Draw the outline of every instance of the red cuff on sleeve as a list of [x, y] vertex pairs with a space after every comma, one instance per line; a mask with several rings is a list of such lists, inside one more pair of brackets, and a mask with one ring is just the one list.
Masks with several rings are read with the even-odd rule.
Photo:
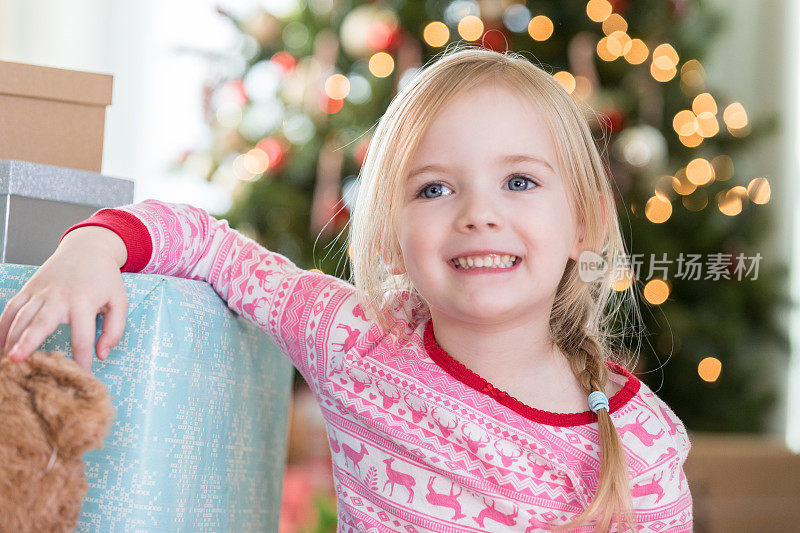
[[126, 211], [114, 209], [102, 209], [88, 219], [70, 227], [62, 236], [58, 243], [71, 231], [78, 228], [91, 225], [104, 227], [115, 232], [124, 241], [127, 251], [127, 260], [120, 272], [140, 272], [149, 263], [152, 253], [152, 241], [146, 226], [135, 216]]

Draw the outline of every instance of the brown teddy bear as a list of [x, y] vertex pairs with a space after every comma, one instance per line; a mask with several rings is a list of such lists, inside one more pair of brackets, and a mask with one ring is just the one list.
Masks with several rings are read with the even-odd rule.
[[114, 414], [109, 395], [104, 385], [93, 375], [59, 352], [37, 351], [20, 364], [4, 358], [0, 359], [0, 532], [19, 532], [33, 531], [60, 532], [72, 531], [76, 526], [87, 489], [82, 455], [92, 447], [101, 448]]

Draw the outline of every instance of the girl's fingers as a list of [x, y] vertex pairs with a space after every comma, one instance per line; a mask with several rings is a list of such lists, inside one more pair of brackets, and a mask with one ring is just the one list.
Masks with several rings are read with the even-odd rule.
[[96, 353], [101, 360], [105, 360], [106, 356], [102, 353], [108, 351], [119, 342], [122, 338], [127, 315], [127, 309], [128, 305], [127, 296], [123, 296], [122, 298], [110, 301], [104, 314], [103, 325], [103, 331], [97, 342], [96, 349]]
[[94, 337], [96, 329], [96, 311], [90, 311], [86, 308], [76, 307], [71, 310], [70, 318], [72, 351], [73, 360], [80, 366], [87, 371], [91, 371], [91, 364], [93, 353]]
[[41, 331], [47, 328], [47, 319], [44, 300], [33, 298], [20, 308], [12, 322], [5, 345], [4, 352], [14, 361], [21, 361], [28, 357], [41, 343], [47, 335], [42, 336], [40, 340], [34, 344]]
[[30, 298], [29, 294], [22, 294], [18, 293], [15, 297], [11, 298], [7, 303], [0, 316], [0, 346], [3, 346], [3, 354], [5, 355], [11, 347], [6, 342], [13, 321], [21, 307], [27, 303]]

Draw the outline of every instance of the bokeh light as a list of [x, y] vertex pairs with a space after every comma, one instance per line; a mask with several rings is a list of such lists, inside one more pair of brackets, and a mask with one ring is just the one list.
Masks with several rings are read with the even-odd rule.
[[669, 219], [672, 213], [672, 206], [670, 202], [658, 196], [653, 196], [647, 200], [645, 207], [645, 215], [647, 219], [654, 223], [662, 223]]
[[525, 31], [531, 18], [531, 11], [523, 4], [511, 4], [505, 11], [503, 15], [503, 21], [506, 27], [511, 31], [516, 33], [520, 33]]
[[461, 19], [458, 24], [458, 33], [465, 41], [474, 41], [478, 39], [483, 35], [484, 29], [484, 25], [482, 21], [479, 17], [472, 15], [468, 15]]
[[622, 56], [631, 50], [632, 46], [631, 38], [622, 30], [618, 30], [607, 36], [607, 46], [611, 54], [616, 58]]
[[698, 187], [687, 179], [685, 169], [680, 169], [672, 179], [672, 185], [675, 192], [682, 196], [686, 196], [692, 194], [696, 189]]
[[727, 191], [721, 191], [717, 193], [716, 198], [718, 205], [719, 211], [728, 216], [735, 216], [742, 212], [744, 205], [744, 201], [748, 198], [746, 189], [741, 186], [737, 186]]
[[734, 102], [725, 108], [723, 115], [724, 121], [729, 129], [736, 130], [745, 128], [748, 124], [748, 119], [747, 114], [742, 104], [738, 102]]
[[624, 54], [624, 58], [632, 65], [638, 65], [647, 60], [649, 54], [649, 50], [646, 44], [641, 40], [637, 38], [630, 41], [630, 45]]
[[721, 373], [722, 364], [720, 360], [714, 357], [705, 357], [698, 365], [698, 374], [700, 378], [707, 382], [712, 382], [717, 381]]
[[613, 13], [603, 21], [602, 25], [602, 29], [605, 34], [609, 36], [617, 31], [626, 32], [628, 28], [628, 24], [622, 16], [616, 13]]
[[598, 42], [596, 49], [597, 55], [603, 60], [609, 62], [616, 60], [618, 56], [614, 55], [609, 48], [608, 37], [602, 37]]
[[566, 71], [561, 71], [554, 74], [553, 76], [566, 91], [571, 94], [573, 93], [576, 87], [576, 82], [574, 76], [570, 73]]
[[644, 296], [648, 303], [655, 305], [659, 305], [666, 301], [670, 293], [670, 288], [666, 281], [659, 279], [652, 279], [645, 284], [643, 292]]
[[554, 26], [550, 18], [544, 15], [540, 15], [533, 17], [528, 25], [528, 33], [535, 41], [545, 41], [553, 34]]
[[586, 6], [586, 12], [588, 17], [595, 22], [603, 22], [612, 14], [612, 5], [606, 0], [590, 0]]
[[382, 78], [388, 77], [394, 71], [394, 60], [391, 55], [385, 52], [378, 52], [371, 56], [369, 63], [369, 70], [375, 77]]
[[747, 192], [750, 199], [754, 204], [765, 204], [770, 201], [771, 189], [768, 180], [763, 177], [757, 177], [750, 181], [747, 187]]
[[689, 110], [681, 110], [674, 116], [672, 125], [677, 134], [681, 136], [688, 136], [697, 132], [699, 128], [699, 124], [697, 118], [693, 112]]
[[332, 99], [344, 99], [349, 94], [350, 88], [350, 84], [348, 78], [341, 74], [333, 74], [325, 80], [324, 89], [326, 94]]
[[707, 184], [714, 180], [715, 175], [713, 167], [709, 161], [703, 158], [695, 158], [686, 166], [686, 175], [688, 180], [692, 183], [698, 186], [702, 186]]
[[423, 39], [430, 47], [440, 47], [445, 45], [449, 41], [450, 35], [449, 29], [443, 22], [435, 21], [426, 25], [423, 31]]

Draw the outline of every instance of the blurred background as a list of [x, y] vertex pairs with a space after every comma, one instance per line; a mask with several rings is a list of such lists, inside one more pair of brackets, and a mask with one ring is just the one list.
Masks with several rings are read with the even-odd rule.
[[[349, 279], [344, 236], [357, 193], [357, 176], [375, 124], [393, 96], [417, 69], [452, 43], [463, 41], [500, 51], [512, 49], [545, 66], [572, 96], [596, 112], [588, 118], [613, 177], [618, 211], [630, 254], [641, 254], [617, 289], [635, 283], [646, 329], [641, 339], [631, 338], [630, 346], [638, 351], [634, 372], [674, 409], [688, 429], [694, 447], [685, 467], [694, 498], [696, 531], [790, 531], [800, 517], [800, 350], [797, 336], [800, 244], [797, 211], [798, 85], [800, 0], [590, 0], [511, 1], [507, 0], [350, 1], [338, 0], [123, 0], [0, 0], [0, 60], [114, 74], [113, 102], [107, 113], [102, 174], [136, 181], [135, 202], [150, 198], [196, 205], [300, 265]], [[336, 518], [329, 451], [318, 405], [297, 373], [280, 531], [334, 531]]]

